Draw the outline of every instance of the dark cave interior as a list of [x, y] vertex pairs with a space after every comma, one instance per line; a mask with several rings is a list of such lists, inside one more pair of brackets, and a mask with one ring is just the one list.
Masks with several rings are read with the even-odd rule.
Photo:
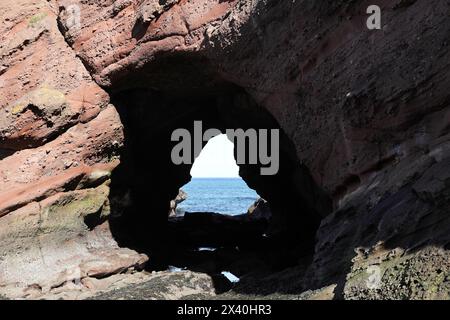
[[[208, 224], [201, 214], [179, 225], [168, 220], [169, 202], [177, 196], [179, 188], [191, 180], [190, 173], [191, 165], [174, 165], [171, 159], [171, 151], [176, 143], [171, 141], [171, 134], [175, 129], [184, 128], [193, 133], [193, 121], [202, 121], [203, 129], [216, 128], [223, 132], [227, 129], [281, 129], [270, 113], [258, 105], [244, 90], [210, 75], [205, 76], [205, 68], [182, 61], [174, 65], [183, 67], [172, 71], [176, 75], [166, 76], [171, 64], [159, 63], [158, 68], [165, 68], [166, 75], [156, 89], [149, 80], [145, 86], [138, 86], [136, 78], [147, 79], [145, 75], [152, 71], [152, 79], [159, 70], [145, 70], [110, 91], [113, 103], [119, 111], [125, 133], [125, 143], [121, 156], [121, 165], [113, 172], [110, 199], [112, 214], [110, 220], [112, 232], [119, 244], [149, 254], [148, 270], [165, 270], [170, 265], [181, 266], [215, 275], [226, 267], [241, 276], [249, 272], [273, 272], [297, 265], [302, 261], [311, 257], [314, 249], [315, 235], [322, 218], [332, 211], [331, 199], [313, 181], [307, 168], [300, 163], [292, 144], [284, 132], [280, 130], [279, 172], [272, 176], [260, 174], [261, 164], [240, 165], [239, 174], [247, 184], [269, 203], [272, 215], [268, 224], [228, 221], [209, 219], [219, 223]], [[213, 252], [197, 252], [192, 255], [193, 247], [211, 246], [222, 248]]]

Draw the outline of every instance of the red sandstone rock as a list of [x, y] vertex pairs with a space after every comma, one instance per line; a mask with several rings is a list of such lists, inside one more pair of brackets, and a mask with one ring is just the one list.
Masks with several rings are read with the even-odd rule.
[[[169, 1], [165, 7], [151, 0], [91, 1], [80, 3], [80, 26], [69, 23], [71, 1], [18, 0], [0, 3], [0, 215], [0, 286], [14, 286], [31, 291], [48, 290], [60, 284], [59, 277], [81, 266], [88, 275], [108, 275], [142, 264], [142, 256], [132, 251], [123, 259], [104, 219], [109, 215], [109, 180], [111, 172], [119, 163], [119, 152], [125, 140], [121, 119], [106, 90], [112, 95], [124, 92], [130, 103], [139, 104], [139, 90], [155, 91], [166, 97], [209, 97], [230, 87], [238, 87], [261, 108], [273, 116], [293, 146], [292, 157], [298, 159], [287, 184], [301, 204], [322, 219], [320, 229], [310, 231], [316, 240], [314, 257], [302, 286], [329, 286], [341, 281], [347, 284], [340, 292], [343, 297], [387, 298], [381, 293], [368, 292], [354, 275], [372, 264], [395, 260], [401, 267], [405, 260], [418, 267], [414, 272], [437, 275], [436, 263], [446, 273], [449, 266], [448, 178], [450, 153], [449, 34], [448, 4], [441, 0], [419, 0], [400, 6], [401, 1], [382, 1], [383, 30], [370, 32], [365, 26], [366, 2], [254, 1], [187, 0]], [[149, 124], [138, 136], [156, 139], [161, 128], [195, 109], [183, 98], [183, 113], [171, 105], [150, 99]], [[413, 273], [404, 269], [399, 276], [386, 265], [387, 274], [393, 272], [381, 291], [402, 296], [394, 284]], [[155, 195], [167, 203], [180, 186], [175, 185]], [[430, 297], [433, 287], [407, 293], [414, 297]], [[430, 262], [422, 262], [425, 244], [431, 247]], [[333, 212], [329, 212], [322, 199], [333, 199]], [[87, 226], [85, 218], [93, 215], [98, 225]], [[448, 280], [439, 282], [439, 288], [448, 288]], [[42, 229], [42, 222], [47, 223], [46, 233]]]
[[[67, 43], [57, 26], [58, 11], [56, 1], [18, 1], [1, 3], [0, 52], [1, 77], [0, 86], [0, 206], [2, 254], [0, 284], [7, 289], [9, 284], [20, 289], [36, 282], [41, 287], [51, 287], [59, 274], [74, 267], [85, 259], [90, 247], [110, 248], [112, 257], [117, 246], [108, 233], [104, 234], [106, 242], [90, 235], [83, 221], [83, 216], [101, 210], [106, 214], [108, 192], [92, 189], [106, 182], [112, 170], [119, 162], [117, 153], [123, 142], [122, 126], [114, 107], [109, 104], [109, 96], [95, 82]], [[46, 218], [50, 210], [62, 206], [61, 217]], [[82, 201], [94, 201], [89, 197], [74, 196], [80, 194], [97, 194], [95, 202], [87, 205]], [[119, 268], [127, 268], [135, 263], [123, 262]], [[65, 239], [57, 248], [53, 247], [61, 238]], [[94, 251], [88, 256], [100, 258]], [[56, 199], [65, 199], [60, 203], [53, 203]], [[48, 224], [46, 233], [42, 224]], [[130, 252], [129, 259], [136, 259]]]

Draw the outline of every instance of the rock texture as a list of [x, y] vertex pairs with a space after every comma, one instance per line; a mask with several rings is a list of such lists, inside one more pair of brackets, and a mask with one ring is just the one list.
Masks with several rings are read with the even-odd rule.
[[[310, 255], [299, 272], [295, 287], [299, 292], [324, 288], [333, 288], [334, 298], [449, 298], [450, 190], [450, 106], [449, 2], [445, 0], [376, 1], [382, 10], [382, 30], [366, 29], [366, 9], [373, 1], [184, 0], [174, 1], [133, 0], [59, 1], [19, 0], [0, 3], [0, 228], [0, 285], [7, 293], [11, 287], [22, 288], [13, 296], [26, 296], [26, 290], [47, 290], [61, 283], [58, 279], [70, 265], [80, 269], [92, 260], [106, 261], [110, 267], [96, 270], [103, 276], [143, 264], [144, 257], [130, 249], [123, 260], [118, 244], [148, 250], [157, 259], [165, 249], [153, 246], [163, 243], [168, 204], [189, 177], [189, 166], [176, 167], [170, 163], [170, 133], [174, 128], [191, 126], [194, 120], [203, 119], [205, 127], [282, 128], [280, 173], [273, 177], [258, 177], [259, 166], [241, 166], [240, 175], [270, 203], [276, 235], [301, 256]], [[380, 280], [374, 288], [367, 285], [374, 265], [380, 273]]]
[[26, 297], [34, 290], [44, 293], [71, 280], [71, 273], [80, 278], [88, 276], [102, 276], [142, 264], [147, 259], [131, 250], [120, 249], [112, 237], [108, 227], [109, 203], [109, 182], [111, 171], [119, 164], [118, 151], [123, 142], [123, 132], [118, 113], [110, 103], [108, 94], [95, 83], [82, 63], [61, 33], [57, 25], [58, 7], [56, 2], [23, 0], [15, 2], [1, 2], [0, 7], [1, 16], [0, 61], [2, 67], [0, 87], [0, 238], [2, 243], [0, 253], [0, 289], [13, 297]]
[[89, 298], [94, 299], [107, 300], [111, 299], [116, 300], [177, 300], [206, 299], [211, 299], [216, 296], [213, 281], [208, 275], [201, 273], [197, 273], [189, 271], [178, 271], [173, 273], [165, 272], [157, 272], [145, 277], [141, 277], [141, 279], [134, 279], [135, 283], [131, 282], [126, 285], [122, 284], [113, 290], [104, 290]]
[[169, 217], [173, 217], [177, 215], [177, 205], [187, 199], [188, 196], [187, 193], [180, 189], [178, 194], [175, 199], [170, 201], [170, 204]]
[[251, 218], [258, 219], [264, 219], [268, 221], [271, 219], [272, 214], [271, 212], [269, 203], [265, 200], [261, 198], [260, 198], [253, 203], [249, 208], [247, 212], [247, 215], [251, 216]]

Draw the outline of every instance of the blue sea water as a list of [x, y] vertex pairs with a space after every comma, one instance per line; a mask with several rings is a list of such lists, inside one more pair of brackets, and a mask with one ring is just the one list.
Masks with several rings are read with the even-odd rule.
[[189, 195], [187, 199], [178, 205], [177, 212], [181, 214], [186, 211], [191, 212], [213, 212], [234, 215], [246, 213], [248, 208], [259, 198], [258, 194], [247, 186], [245, 182], [240, 178], [193, 178], [189, 183], [181, 188]]

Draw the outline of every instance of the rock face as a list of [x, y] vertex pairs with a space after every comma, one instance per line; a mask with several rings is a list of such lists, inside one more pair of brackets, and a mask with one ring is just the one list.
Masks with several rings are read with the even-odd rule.
[[118, 151], [123, 143], [123, 130], [118, 113], [110, 103], [108, 94], [95, 83], [58, 28], [58, 4], [54, 1], [30, 1], [4, 2], [0, 4], [1, 19], [0, 60], [2, 67], [0, 78], [0, 227], [0, 290], [11, 297], [29, 296], [30, 290], [44, 293], [73, 280], [73, 276], [82, 279], [88, 276], [101, 276], [143, 264], [147, 258], [131, 250], [120, 249], [112, 237], [108, 226], [109, 204], [109, 181], [111, 172], [119, 163]]
[[122, 260], [123, 245], [161, 257], [169, 203], [189, 177], [190, 165], [176, 166], [170, 162], [170, 135], [174, 128], [191, 127], [194, 120], [203, 120], [204, 127], [231, 128], [279, 128], [282, 132], [280, 144], [280, 173], [271, 177], [258, 176], [260, 165], [241, 165], [240, 174], [269, 204], [281, 238], [301, 255], [311, 255], [297, 280], [298, 292], [332, 287], [334, 298], [448, 298], [450, 259], [450, 105], [449, 2], [444, 0], [378, 1], [382, 11], [382, 30], [368, 30], [366, 25], [368, 1], [325, 1], [199, 0], [161, 1], [127, 0], [69, 1], [19, 0], [0, 4], [0, 282], [0, 295], [27, 296], [27, 290], [49, 291], [61, 284], [61, 277], [96, 260], [101, 276], [141, 266], [146, 258], [130, 248]]
[[249, 208], [247, 212], [247, 215], [254, 219], [264, 219], [268, 221], [269, 221], [272, 215], [270, 208], [270, 206], [267, 201], [261, 198], [260, 198], [253, 203]]
[[187, 193], [180, 189], [178, 194], [175, 199], [170, 201], [170, 204], [169, 217], [173, 217], [177, 215], [176, 214], [177, 205], [187, 199], [188, 196]]
[[126, 285], [121, 285], [117, 290], [105, 290], [90, 298], [94, 299], [107, 300], [105, 299], [121, 300], [125, 299], [130, 300], [185, 300], [210, 299], [216, 297], [213, 280], [208, 275], [201, 273], [197, 273], [189, 271], [171, 272], [160, 272], [134, 280], [135, 283], [131, 282]]

